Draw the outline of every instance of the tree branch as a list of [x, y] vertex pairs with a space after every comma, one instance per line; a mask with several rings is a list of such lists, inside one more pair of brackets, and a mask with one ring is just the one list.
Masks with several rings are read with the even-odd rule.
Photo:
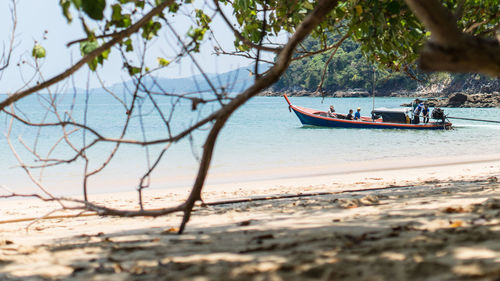
[[28, 89], [14, 94], [10, 96], [0, 103], [0, 110], [1, 110], [13, 103], [29, 95], [38, 91], [49, 87], [63, 80], [71, 75], [79, 69], [85, 64], [100, 55], [105, 51], [109, 49], [116, 44], [122, 41], [123, 39], [128, 37], [137, 31], [156, 15], [160, 14], [165, 8], [171, 4], [175, 0], [167, 0], [154, 8], [137, 22], [128, 28], [116, 34], [113, 38], [79, 60], [78, 62], [60, 74], [46, 81]]
[[300, 25], [279, 54], [275, 65], [269, 70], [267, 74], [255, 80], [255, 83], [229, 103], [218, 111], [216, 121], [208, 136], [204, 146], [204, 150], [197, 176], [191, 192], [185, 203], [184, 216], [179, 231], [180, 234], [184, 231], [186, 223], [189, 221], [191, 212], [195, 202], [201, 199], [201, 193], [211, 160], [213, 150], [217, 136], [227, 120], [232, 113], [254, 96], [277, 81], [285, 71], [289, 65], [293, 54], [298, 44], [308, 36], [324, 19], [329, 12], [336, 6], [338, 1], [326, 0], [321, 0], [314, 9], [304, 20]]
[[424, 70], [431, 71], [470, 72], [475, 72], [482, 73], [496, 77], [500, 77], [500, 44], [497, 40], [474, 37], [461, 32], [457, 26], [455, 16], [437, 0], [405, 0], [408, 5], [414, 13], [422, 22], [431, 33], [431, 38], [426, 44], [420, 55], [420, 68]]
[[[67, 198], [50, 198], [45, 200], [58, 200], [64, 202], [72, 202], [80, 204], [75, 207], [65, 207], [64, 209], [93, 211], [100, 215], [113, 215], [126, 217], [141, 216], [150, 216], [154, 217], [180, 211], [184, 212], [184, 214], [179, 231], [181, 234], [184, 230], [186, 225], [190, 218], [192, 210], [196, 202], [201, 200], [201, 192], [206, 179], [212, 158], [216, 141], [219, 134], [228, 119], [233, 113], [250, 99], [258, 94], [259, 92], [268, 87], [278, 80], [290, 64], [293, 55], [299, 43], [307, 37], [324, 19], [337, 4], [338, 1], [326, 0], [320, 0], [313, 11], [305, 18], [279, 54], [273, 67], [263, 75], [256, 79], [253, 85], [232, 99], [218, 110], [198, 122], [182, 132], [174, 136], [169, 136], [168, 141], [176, 141], [189, 134], [194, 130], [205, 124], [215, 121], [206, 139], [204, 144], [202, 157], [196, 178], [189, 196], [186, 201], [176, 206], [168, 208], [149, 210], [125, 210], [115, 209], [93, 203], [86, 200], [82, 200]], [[118, 143], [134, 143], [119, 139], [115, 140], [98, 138], [89, 144], [83, 144], [82, 152], [88, 147], [100, 141], [114, 141]], [[142, 141], [144, 145], [155, 143], [155, 141]], [[86, 130], [87, 124], [84, 122], [83, 126], [77, 126]], [[157, 165], [158, 159], [150, 169], [151, 170]], [[136, 86], [136, 91], [141, 82], [139, 81]], [[51, 127], [57, 123], [50, 123]], [[65, 124], [71, 126], [75, 124]]]
[[347, 32], [335, 45], [334, 43], [335, 48], [332, 52], [328, 59], [325, 63], [322, 74], [320, 83], [318, 84], [316, 92], [322, 92], [322, 89], [328, 66], [335, 55], [338, 49], [343, 42], [350, 36], [350, 32]]
[[0, 71], [4, 70], [9, 66], [12, 53], [12, 52], [14, 48], [15, 37], [15, 33], [17, 25], [17, 5], [15, 0], [12, 0], [11, 14], [12, 20], [12, 28], [10, 40], [9, 45], [9, 50], [8, 48], [6, 59], [5, 56], [5, 52], [1, 58], [6, 60], [5, 61], [1, 67], [0, 65]]
[[219, 0], [215, 0], [213, 1], [215, 4], [217, 9], [229, 28], [233, 31], [234, 35], [241, 41], [252, 48], [259, 50], [267, 51], [277, 53], [281, 52], [281, 48], [275, 48], [264, 46], [261, 45], [263, 44], [255, 44], [243, 36], [234, 28], [232, 24], [223, 12], [219, 4]]

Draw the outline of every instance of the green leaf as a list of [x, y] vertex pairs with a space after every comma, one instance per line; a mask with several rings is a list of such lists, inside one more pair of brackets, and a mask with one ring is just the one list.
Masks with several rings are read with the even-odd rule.
[[142, 37], [148, 40], [151, 40], [155, 35], [156, 37], [158, 32], [161, 28], [161, 23], [157, 21], [150, 20], [149, 22], [145, 24], [142, 28]]
[[392, 14], [397, 14], [399, 13], [401, 8], [400, 7], [399, 3], [395, 1], [391, 2], [387, 5], [387, 10]]
[[122, 19], [122, 15], [121, 13], [122, 9], [120, 4], [115, 4], [113, 5], [112, 6], [112, 14], [111, 19], [114, 21], [120, 21]]
[[143, 8], [144, 8], [145, 4], [145, 1], [136, 1], [135, 3], [136, 7]]
[[71, 0], [75, 7], [79, 10], [81, 9], [82, 4], [82, 0]]
[[[81, 55], [84, 56], [90, 53], [99, 47], [99, 43], [98, 42], [94, 40], [95, 41], [85, 41], [80, 43], [80, 47]], [[108, 58], [110, 50], [108, 49], [98, 56], [94, 58], [90, 61], [88, 63], [89, 68], [94, 72], [97, 68], [98, 64], [103, 64], [104, 60]]]
[[308, 1], [305, 1], [303, 4], [303, 8], [304, 8], [308, 10], [312, 10], [314, 8], [312, 3]]
[[68, 0], [60, 0], [60, 5], [62, 9], [64, 15], [68, 22], [69, 23], [73, 22], [72, 21], [72, 16], [69, 10], [71, 6], [71, 2]]
[[126, 52], [134, 51], [133, 50], [132, 40], [130, 38], [126, 40], [123, 44], [125, 44], [126, 48]]
[[175, 13], [179, 10], [180, 5], [175, 2], [173, 2], [168, 8], [170, 12]]
[[132, 66], [128, 64], [123, 65], [126, 67], [128, 71], [131, 76], [141, 72], [141, 69], [138, 67]]
[[97, 20], [102, 20], [104, 17], [104, 10], [106, 6], [106, 0], [81, 0], [82, 2], [82, 8], [85, 13], [91, 18]]
[[238, 0], [240, 1], [235, 1], [235, 3], [238, 2], [238, 4], [241, 8], [243, 10], [248, 10], [250, 6], [250, 0]]
[[108, 59], [110, 51], [110, 49], [108, 49], [103, 52], [102, 53], [100, 56], [104, 59]]
[[130, 14], [122, 14], [122, 8], [120, 4], [115, 4], [111, 6], [112, 9], [111, 22], [107, 23], [110, 25], [113, 25], [117, 27], [124, 28], [125, 28], [131, 25], [131, 23]]
[[169, 65], [170, 63], [171, 62], [165, 59], [166, 58], [158, 57], [157, 60], [159, 65], [163, 67], [165, 67]]
[[97, 57], [96, 59], [95, 57], [94, 59], [88, 62], [88, 65], [91, 70], [94, 71], [97, 69], [98, 61]]
[[80, 49], [82, 56], [84, 56], [90, 53], [99, 47], [99, 43], [96, 41], [85, 41], [80, 43]]
[[46, 52], [44, 48], [38, 43], [36, 43], [33, 48], [32, 52], [32, 56], [36, 59], [43, 58], [46, 56]]

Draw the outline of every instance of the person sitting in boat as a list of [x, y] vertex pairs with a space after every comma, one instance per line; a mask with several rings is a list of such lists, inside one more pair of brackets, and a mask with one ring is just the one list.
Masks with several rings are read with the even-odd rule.
[[423, 104], [421, 101], [416, 107], [414, 111], [413, 118], [413, 124], [418, 124], [420, 123], [419, 116], [423, 108]]
[[330, 105], [330, 107], [328, 111], [328, 115], [331, 117], [336, 117], [335, 110], [333, 105]]
[[358, 106], [357, 111], [354, 115], [354, 120], [361, 120], [361, 117], [360, 112], [361, 108], [359, 107]]
[[425, 104], [422, 110], [422, 114], [424, 123], [427, 124], [429, 120], [429, 108], [427, 104]]
[[349, 109], [349, 112], [346, 117], [347, 120], [352, 120], [353, 118], [353, 110], [351, 109]]

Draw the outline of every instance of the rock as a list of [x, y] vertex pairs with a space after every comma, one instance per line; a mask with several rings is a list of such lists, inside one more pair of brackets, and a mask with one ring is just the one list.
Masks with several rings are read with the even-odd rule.
[[[438, 92], [424, 92], [398, 91], [388, 94], [392, 97], [407, 97], [417, 95], [421, 100], [423, 96], [428, 98], [423, 100], [431, 107], [460, 107], [483, 108], [490, 108], [495, 107], [500, 108], [500, 92], [496, 91], [489, 93], [478, 93], [470, 94], [463, 92], [454, 92], [447, 99], [439, 97]], [[292, 91], [275, 91], [271, 89], [260, 92], [259, 96], [281, 97], [285, 94], [292, 97], [300, 97], [304, 96], [317, 97], [336, 97], [340, 98], [355, 97], [370, 97], [371, 93], [363, 89], [351, 89], [332, 92], [326, 91], [309, 91], [296, 89]], [[375, 92], [375, 96], [384, 96], [389, 95], [385, 92]], [[413, 103], [405, 103], [400, 106], [411, 107]]]
[[468, 100], [468, 96], [466, 94], [460, 93], [455, 93], [449, 97], [447, 107], [460, 107]]
[[[386, 96], [395, 97], [410, 97], [415, 96], [415, 92], [413, 91], [403, 90], [399, 90], [397, 91], [391, 92], [386, 95]], [[385, 96], [382, 94], [383, 95], [378, 95], [377, 91], [376, 94], [376, 96]]]
[[439, 107], [443, 106], [443, 100], [442, 100], [435, 98], [431, 98], [424, 100], [416, 98], [413, 102], [401, 104], [400, 106], [405, 107], [411, 107], [414, 105], [412, 104], [418, 103], [422, 101], [430, 107]]
[[274, 96], [274, 92], [272, 91], [266, 90], [261, 92], [257, 95], [262, 96]]
[[428, 105], [430, 107], [435, 107], [439, 106], [440, 102], [441, 101], [435, 98], [430, 98], [424, 101], [424, 103]]
[[304, 96], [321, 97], [322, 95], [327, 96], [331, 96], [334, 94], [327, 92], [318, 92], [320, 91], [313, 92], [305, 90], [287, 91], [282, 92], [280, 91], [266, 90], [261, 92], [257, 95], [261, 96], [274, 97], [279, 97], [284, 95], [285, 93], [287, 96], [294, 97], [302, 97]]
[[284, 94], [285, 93], [279, 92], [278, 92], [270, 90], [266, 90], [261, 92], [257, 95], [262, 96], [269, 96], [267, 97], [280, 96]]
[[469, 75], [469, 77], [465, 79], [458, 77], [450, 82], [442, 91], [444, 94], [449, 94], [457, 92], [461, 92], [469, 94], [476, 93], [492, 93], [496, 91], [498, 92], [500, 88], [500, 79], [493, 79], [478, 75]]
[[483, 108], [500, 107], [500, 92], [494, 92], [487, 94], [472, 94], [456, 93], [451, 96], [447, 101], [440, 104], [437, 106], [446, 107], [466, 107]]

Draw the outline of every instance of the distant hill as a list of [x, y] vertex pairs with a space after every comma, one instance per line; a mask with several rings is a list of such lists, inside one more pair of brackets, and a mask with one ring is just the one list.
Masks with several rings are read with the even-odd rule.
[[[211, 87], [203, 75], [200, 74], [182, 78], [150, 77], [145, 77], [143, 83], [150, 91], [178, 93], [187, 93], [211, 91]], [[230, 71], [218, 74], [208, 73], [206, 75], [214, 87], [218, 89], [224, 88], [228, 93], [240, 92], [246, 89], [253, 83], [255, 78], [253, 74], [254, 70], [254, 65], [243, 67]], [[122, 93], [125, 89], [134, 90], [134, 83], [130, 79], [129, 81], [112, 84], [108, 89], [116, 93]], [[82, 88], [70, 88], [59, 93], [73, 94], [71, 93], [86, 94], [87, 90]], [[100, 93], [104, 91], [101, 87], [89, 89], [88, 93]], [[259, 73], [270, 68], [266, 64], [259, 67]], [[0, 96], [6, 94], [0, 93]]]
[[[330, 58], [330, 53], [323, 53], [292, 62], [278, 82], [271, 86], [269, 90], [261, 95], [274, 96], [286, 92], [290, 95], [305, 95], [312, 96], [319, 95], [344, 97], [349, 96], [363, 96], [371, 93], [373, 80], [375, 78], [375, 91], [377, 96], [448, 96], [454, 92], [475, 93], [489, 93], [500, 92], [500, 79], [491, 78], [476, 74], [423, 73], [409, 68], [408, 72], [419, 80], [412, 79], [407, 73], [399, 72], [393, 72], [376, 68], [366, 59], [359, 44], [348, 38], [340, 46], [328, 65], [322, 88], [323, 93], [316, 92], [324, 70], [325, 64]], [[302, 44], [307, 50], [318, 50], [323, 46], [317, 38], [308, 37]], [[340, 38], [336, 37], [327, 43], [332, 44]]]
[[[189, 77], [183, 78], [146, 77], [143, 83], [150, 91], [160, 91], [180, 93], [184, 93], [210, 91], [211, 87], [202, 74]], [[254, 66], [250, 66], [246, 67], [243, 67], [227, 72], [219, 74], [207, 74], [208, 78], [214, 87], [218, 89], [223, 88], [228, 92], [240, 92], [249, 87], [254, 82], [253, 70], [254, 72]], [[125, 88], [132, 89], [133, 85], [132, 81], [124, 83], [118, 83], [111, 86], [110, 89], [116, 92], [122, 92]], [[263, 71], [269, 68], [265, 66], [261, 66], [260, 71]]]

